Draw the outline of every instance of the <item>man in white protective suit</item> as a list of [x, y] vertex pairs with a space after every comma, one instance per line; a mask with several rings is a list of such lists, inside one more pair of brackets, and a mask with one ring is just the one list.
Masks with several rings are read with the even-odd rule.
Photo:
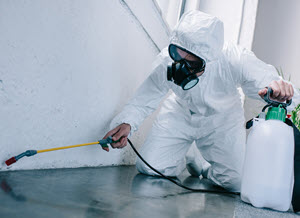
[[[146, 79], [126, 106], [113, 120], [111, 124], [112, 130], [107, 133], [104, 138], [112, 135], [114, 141], [120, 141], [112, 144], [113, 149], [126, 147], [128, 135], [136, 131], [145, 118], [158, 108], [161, 101], [171, 89], [172, 92], [163, 103], [162, 107], [145, 142], [140, 151], [141, 154], [148, 163], [167, 176], [178, 176], [186, 167], [185, 157], [193, 141], [201, 153], [189, 157], [187, 167], [190, 173], [195, 176], [203, 175], [214, 183], [223, 187], [229, 191], [240, 192], [241, 175], [244, 158], [246, 137], [244, 113], [240, 94], [237, 88], [241, 87], [245, 95], [258, 100], [267, 93], [267, 87], [271, 87], [273, 91], [273, 99], [280, 101], [290, 100], [294, 95], [293, 102], [299, 101], [299, 94], [293, 87], [291, 83], [284, 81], [278, 76], [274, 67], [259, 60], [252, 52], [232, 44], [224, 44], [224, 36], [223, 23], [216, 17], [197, 11], [192, 11], [184, 14], [172, 33], [170, 40], [170, 45], [157, 56], [151, 75]], [[152, 175], [157, 175], [138, 159], [136, 165], [138, 171], [145, 174]], [[295, 102], [290, 107], [295, 107]]]

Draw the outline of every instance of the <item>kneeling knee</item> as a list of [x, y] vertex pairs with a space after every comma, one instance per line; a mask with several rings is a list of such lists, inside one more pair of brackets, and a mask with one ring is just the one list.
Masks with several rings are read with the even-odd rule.
[[233, 174], [229, 175], [213, 175], [211, 179], [216, 183], [226, 189], [233, 192], [240, 192], [241, 186], [241, 175], [239, 174]]
[[144, 174], [151, 175], [148, 167], [147, 167], [145, 163], [143, 163], [139, 158], [136, 162], [136, 168], [138, 171], [139, 172]]
[[[159, 164], [155, 164], [151, 166], [161, 173], [166, 176], [175, 177], [182, 173], [183, 169], [184, 171], [184, 166], [180, 164], [181, 165], [167, 165]], [[145, 174], [150, 175], [161, 176], [155, 172], [150, 168], [142, 161], [139, 158], [136, 162], [136, 167], [139, 172]]]
[[231, 178], [225, 182], [224, 187], [225, 188], [230, 191], [235, 192], [240, 192], [241, 186], [241, 178], [239, 177], [234, 177], [232, 178]]

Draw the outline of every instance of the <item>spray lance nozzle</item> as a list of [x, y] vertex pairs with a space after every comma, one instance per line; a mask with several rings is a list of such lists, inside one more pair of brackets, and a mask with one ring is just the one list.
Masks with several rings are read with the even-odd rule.
[[6, 165], [8, 166], [16, 162], [21, 158], [25, 156], [30, 157], [28, 156], [32, 156], [38, 153], [37, 152], [36, 150], [28, 150], [24, 152], [5, 161]]

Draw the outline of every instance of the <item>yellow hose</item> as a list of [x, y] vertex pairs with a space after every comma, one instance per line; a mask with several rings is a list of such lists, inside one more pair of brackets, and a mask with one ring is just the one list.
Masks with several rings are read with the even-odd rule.
[[37, 150], [37, 153], [47, 152], [50, 151], [59, 150], [71, 148], [90, 145], [97, 144], [99, 144], [99, 142], [90, 142], [92, 143], [87, 143], [83, 144], [73, 145], [60, 147], [47, 149], [39, 150]]

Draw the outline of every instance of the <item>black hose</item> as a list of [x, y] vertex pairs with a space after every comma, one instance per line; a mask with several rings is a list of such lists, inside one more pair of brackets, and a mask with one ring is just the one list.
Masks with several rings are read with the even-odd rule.
[[152, 170], [164, 178], [177, 185], [178, 186], [188, 190], [196, 192], [211, 193], [215, 193], [232, 194], [239, 195], [239, 193], [226, 191], [227, 190], [214, 190], [200, 189], [196, 189], [188, 187], [167, 176], [166, 176], [154, 168], [148, 163], [143, 158], [138, 152], [135, 148], [132, 143], [129, 139], [127, 139], [130, 145], [138, 157]]

